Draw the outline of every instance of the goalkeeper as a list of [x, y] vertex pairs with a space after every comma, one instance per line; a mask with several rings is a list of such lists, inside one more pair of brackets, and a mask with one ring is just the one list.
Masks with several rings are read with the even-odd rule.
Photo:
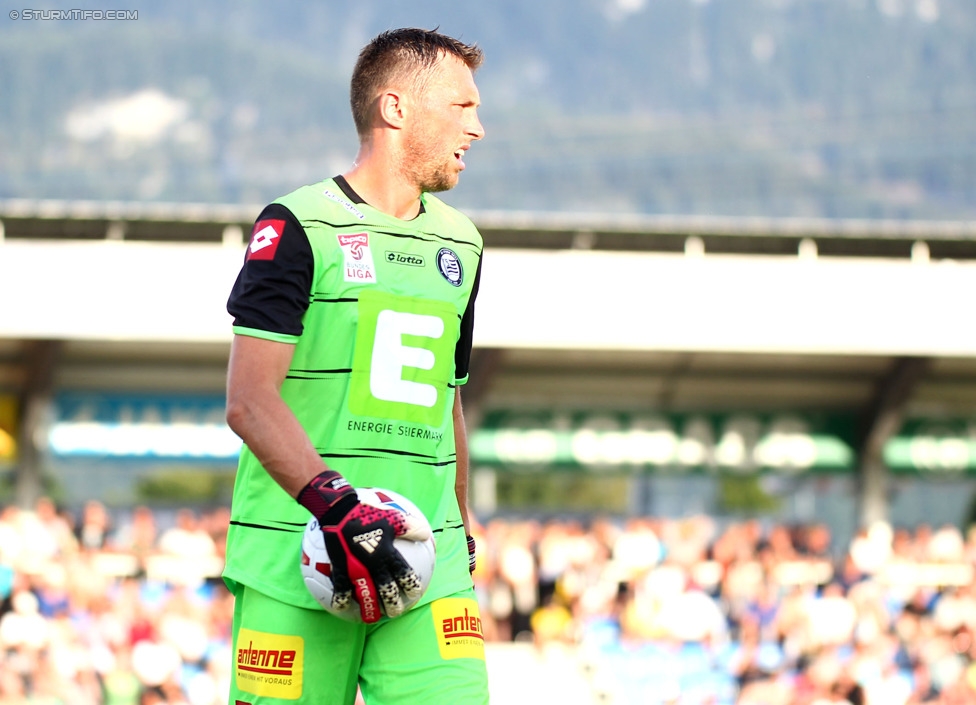
[[[354, 164], [342, 174], [298, 189], [266, 206], [255, 222], [243, 264], [227, 303], [234, 329], [227, 378], [227, 421], [244, 442], [235, 483], [223, 578], [235, 596], [233, 673], [230, 704], [353, 705], [360, 690], [368, 705], [488, 703], [481, 621], [470, 575], [476, 557], [466, 507], [468, 464], [466, 435], [458, 387], [467, 380], [475, 303], [481, 271], [482, 238], [470, 220], [431, 194], [456, 186], [468, 148], [484, 136], [474, 75], [483, 58], [481, 50], [435, 31], [403, 29], [381, 33], [361, 51], [351, 79], [351, 107], [360, 145]], [[396, 537], [418, 540], [425, 537], [397, 513], [360, 504], [354, 487], [389, 488], [411, 499], [428, 518], [436, 539], [437, 562], [430, 585], [418, 605], [404, 612], [403, 601], [418, 592], [418, 578], [393, 544]], [[361, 610], [363, 622], [347, 622], [321, 609], [306, 589], [299, 568], [302, 533], [311, 514], [320, 520], [332, 562], [336, 607]]]

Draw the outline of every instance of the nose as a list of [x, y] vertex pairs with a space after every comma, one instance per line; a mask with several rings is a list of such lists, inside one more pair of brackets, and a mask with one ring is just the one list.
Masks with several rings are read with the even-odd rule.
[[484, 138], [485, 134], [485, 130], [477, 115], [474, 115], [472, 123], [469, 126], [466, 132], [468, 136], [470, 136], [472, 140], [480, 140]]

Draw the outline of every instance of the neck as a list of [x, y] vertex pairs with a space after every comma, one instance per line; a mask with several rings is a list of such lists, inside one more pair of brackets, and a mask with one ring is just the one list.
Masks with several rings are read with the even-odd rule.
[[362, 150], [351, 168], [342, 174], [350, 185], [370, 206], [382, 212], [397, 218], [407, 220], [415, 218], [421, 210], [420, 192], [415, 185], [408, 183], [399, 172], [389, 166], [396, 161], [387, 156], [380, 160], [366, 150]]

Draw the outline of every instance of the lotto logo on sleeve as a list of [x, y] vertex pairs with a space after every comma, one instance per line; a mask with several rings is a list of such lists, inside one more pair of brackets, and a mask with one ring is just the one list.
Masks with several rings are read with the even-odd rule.
[[431, 610], [438, 635], [440, 654], [443, 659], [476, 658], [484, 660], [485, 656], [482, 623], [477, 601], [469, 598], [444, 598], [431, 603]]
[[243, 628], [238, 632], [235, 675], [237, 688], [241, 691], [264, 697], [297, 701], [302, 695], [304, 644], [302, 637], [261, 632]]
[[251, 260], [273, 260], [285, 226], [285, 221], [278, 219], [265, 219], [255, 223], [248, 248], [246, 259]]

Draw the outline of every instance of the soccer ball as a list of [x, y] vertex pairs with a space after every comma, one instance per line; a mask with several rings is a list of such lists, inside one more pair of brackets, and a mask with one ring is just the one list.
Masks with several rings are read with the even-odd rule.
[[[334, 590], [331, 575], [331, 563], [325, 544], [324, 537], [317, 519], [313, 517], [307, 524], [303, 535], [300, 567], [304, 581], [313, 598], [327, 611], [348, 621], [362, 622], [359, 604], [354, 599], [347, 609], [337, 610], [331, 606]], [[404, 596], [404, 612], [417, 603], [429, 586], [435, 564], [435, 544], [432, 531], [426, 541], [415, 541], [404, 538], [395, 538], [395, 546], [420, 577], [422, 589], [416, 597], [409, 599]], [[356, 488], [360, 502], [383, 508], [396, 510], [420, 520], [429, 526], [428, 521], [419, 508], [403, 495], [390, 490], [378, 488]]]

